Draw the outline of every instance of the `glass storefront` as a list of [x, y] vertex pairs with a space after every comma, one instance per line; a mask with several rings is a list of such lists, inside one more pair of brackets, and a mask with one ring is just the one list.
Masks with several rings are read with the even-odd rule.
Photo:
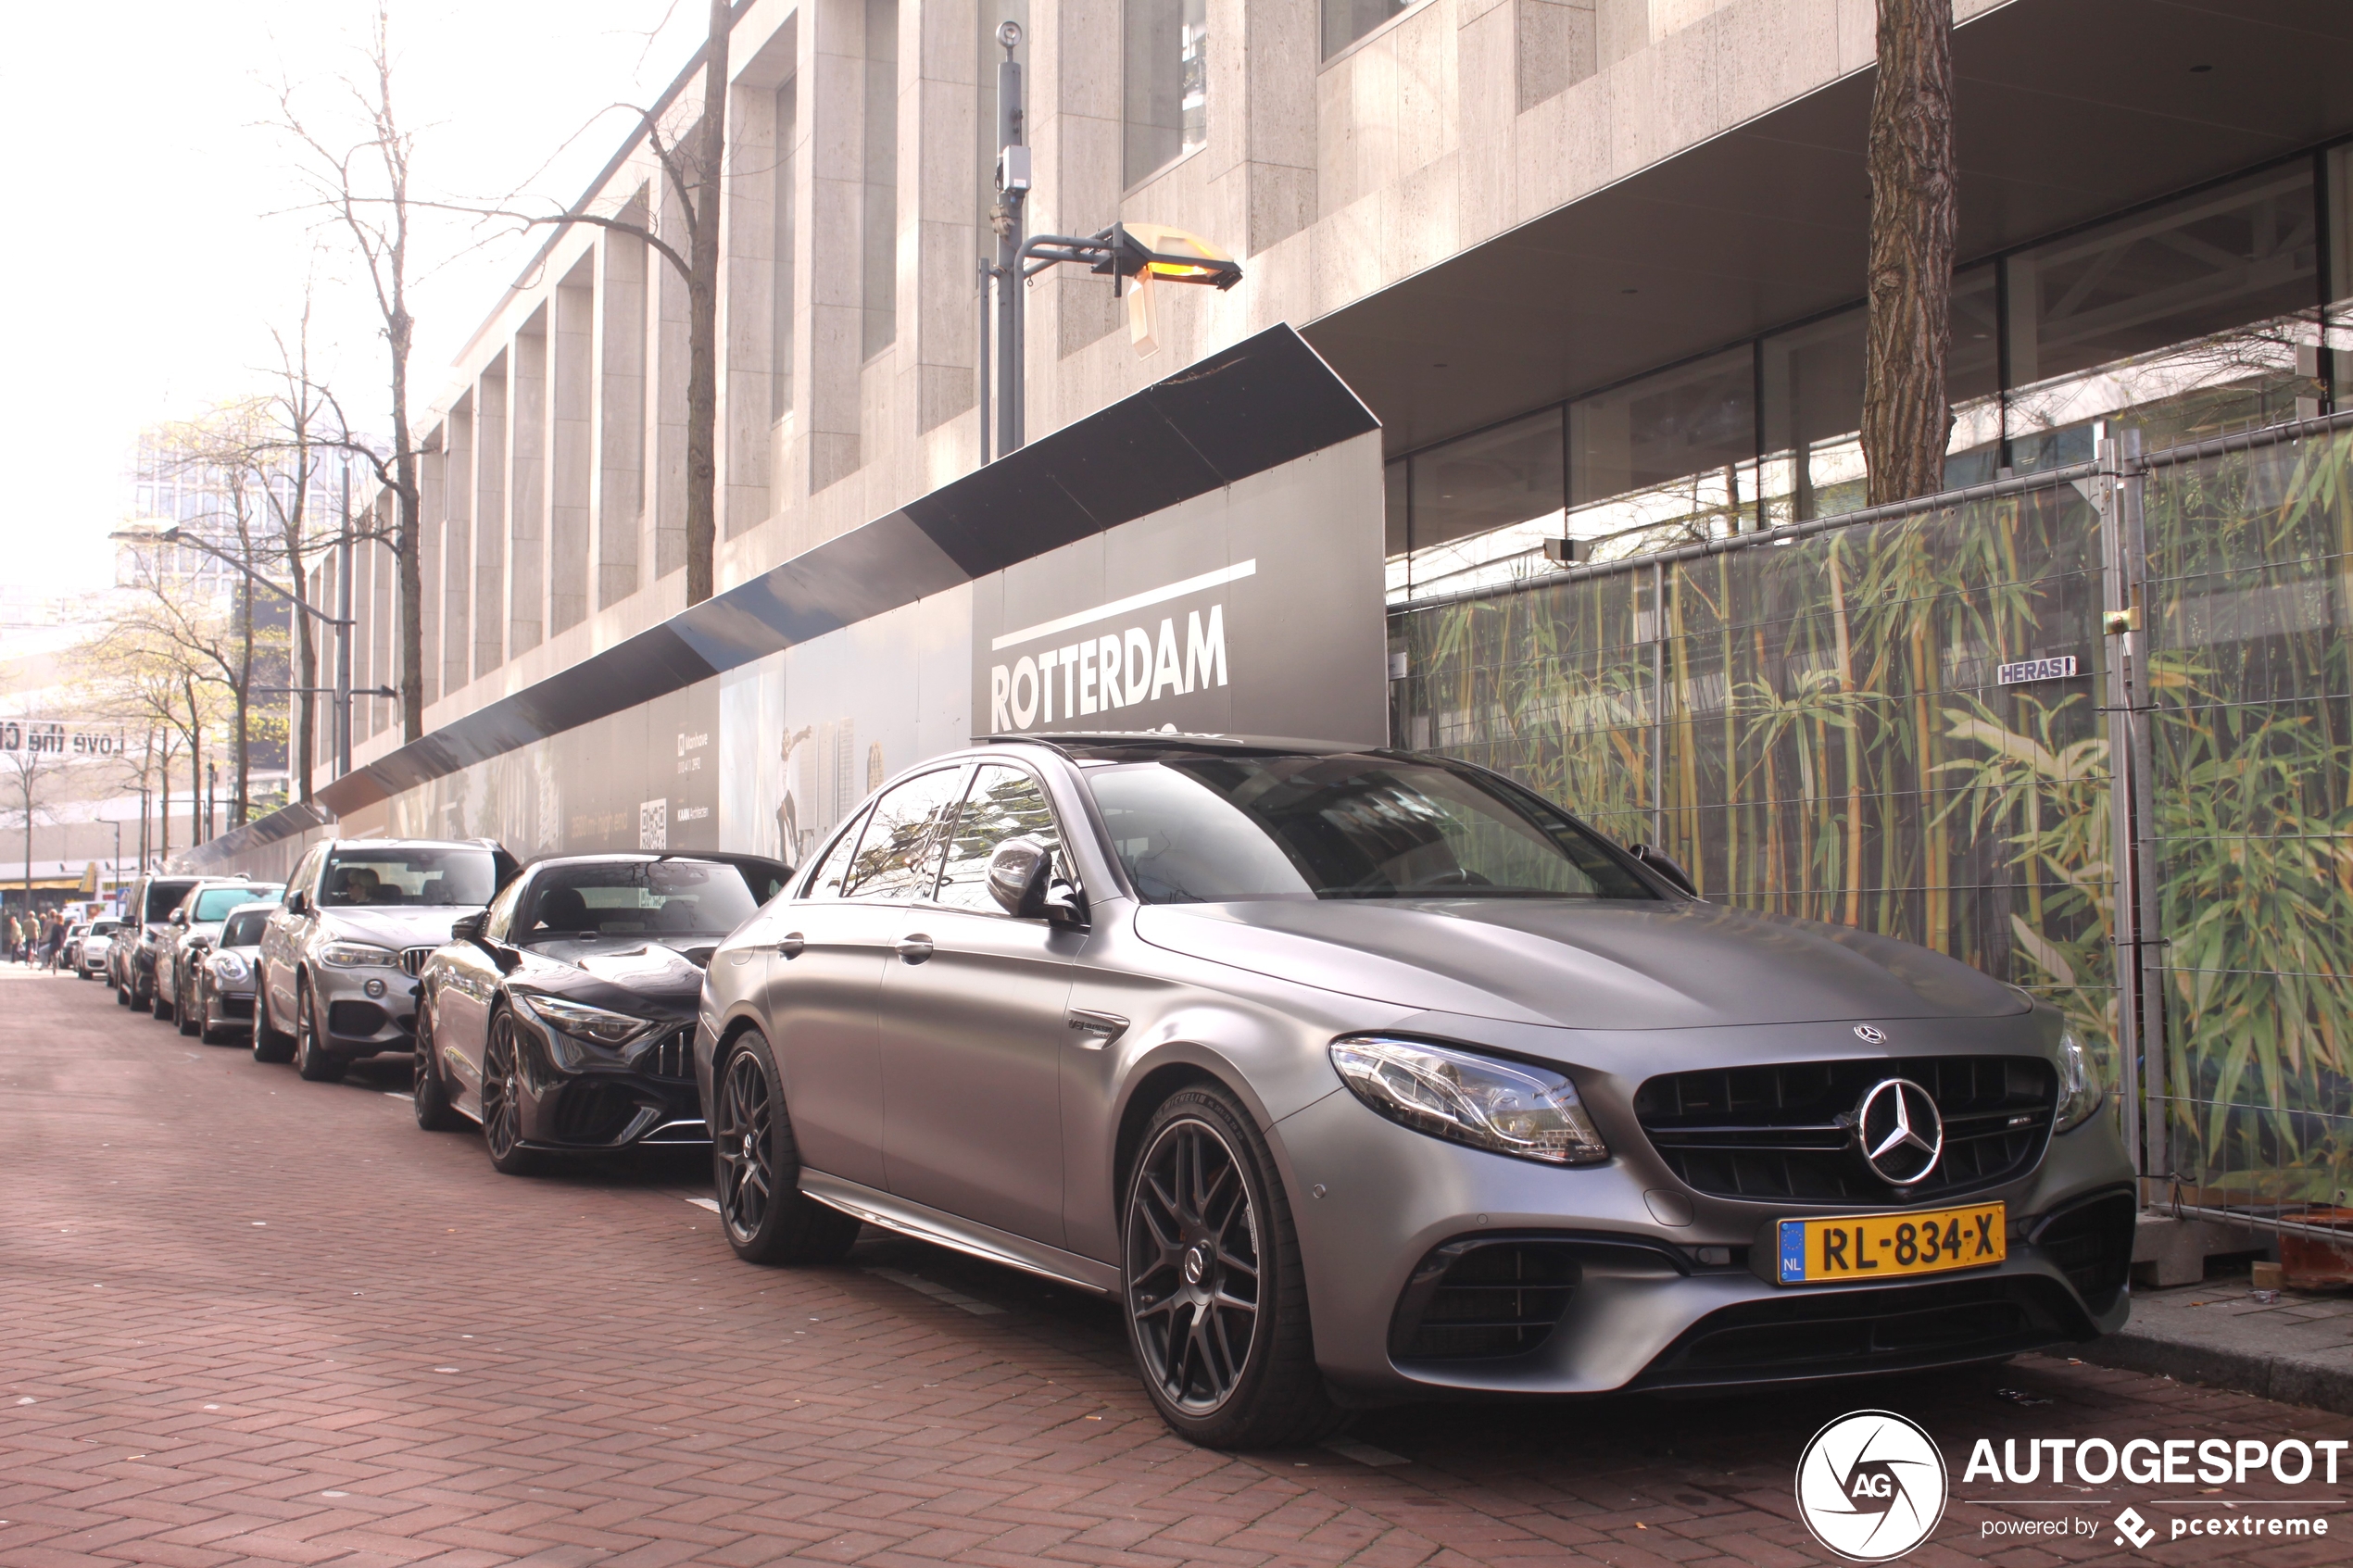
[[[2331, 406], [2332, 384], [2352, 383], [2353, 146], [2297, 158], [1972, 266], [1956, 275], [1947, 385], [1955, 417], [1946, 477], [1955, 487], [2089, 459], [2096, 421], [2139, 430], [2150, 448], [2319, 413]], [[1592, 559], [1624, 558], [1700, 540], [1854, 510], [1865, 505], [1866, 477], [1858, 433], [1863, 395], [1865, 313], [1859, 305], [1410, 455], [1390, 463], [1388, 581], [1393, 604], [1492, 586], [1553, 571], [1545, 543], [1567, 537]]]

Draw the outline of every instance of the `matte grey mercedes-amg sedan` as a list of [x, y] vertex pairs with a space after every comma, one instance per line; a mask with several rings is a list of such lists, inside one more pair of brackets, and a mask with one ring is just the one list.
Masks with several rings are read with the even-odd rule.
[[2113, 1331], [2125, 1321], [2134, 1208], [2130, 1169], [2092, 1064], [2053, 1008], [1924, 948], [1837, 926], [1738, 911], [1694, 897], [1663, 856], [1623, 849], [1501, 775], [1442, 759], [1283, 742], [1157, 734], [1004, 740], [925, 764], [882, 788], [710, 962], [695, 1043], [724, 1228], [739, 1256], [764, 1264], [838, 1259], [863, 1221], [1053, 1278], [1119, 1301], [1146, 1388], [1176, 1431], [1215, 1447], [1275, 1446], [1315, 1436], [1350, 1406], [1447, 1393], [1559, 1394], [1755, 1384], [1961, 1363]]

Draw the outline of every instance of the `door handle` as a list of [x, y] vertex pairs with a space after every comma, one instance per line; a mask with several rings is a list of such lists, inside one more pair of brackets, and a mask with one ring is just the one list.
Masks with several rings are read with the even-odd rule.
[[805, 939], [803, 934], [796, 931], [786, 935], [776, 943], [776, 951], [782, 957], [788, 960], [799, 957], [805, 949]]
[[934, 954], [935, 947], [933, 940], [925, 934], [917, 933], [903, 936], [894, 946], [894, 949], [902, 960], [912, 964], [923, 962]]

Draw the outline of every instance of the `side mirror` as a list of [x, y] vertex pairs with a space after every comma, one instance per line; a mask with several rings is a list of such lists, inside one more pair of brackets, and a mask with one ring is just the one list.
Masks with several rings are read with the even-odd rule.
[[484, 910], [461, 917], [452, 922], [449, 935], [453, 942], [479, 943], [483, 940], [486, 925], [487, 911]]
[[289, 913], [299, 914], [306, 913], [309, 907], [308, 896], [303, 890], [287, 890], [282, 900], [282, 905]]
[[991, 855], [987, 882], [992, 897], [1008, 914], [1019, 919], [1034, 919], [1045, 916], [1052, 858], [1047, 847], [1033, 837], [1018, 836], [1001, 842]]
[[1642, 843], [1630, 847], [1629, 854], [1638, 861], [1683, 892], [1694, 897], [1699, 897], [1694, 884], [1680, 865], [1656, 847]]
[[189, 922], [185, 909], [176, 909], [171, 911], [170, 922], [173, 926], [185, 929]]

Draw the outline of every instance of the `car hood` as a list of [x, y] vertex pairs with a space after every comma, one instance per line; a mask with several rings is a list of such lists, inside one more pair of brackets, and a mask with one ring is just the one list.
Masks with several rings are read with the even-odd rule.
[[1843, 1021], [2007, 1016], [2030, 1010], [2022, 996], [1966, 965], [1913, 945], [1843, 927], [1706, 904], [1491, 898], [1417, 901], [1267, 899], [1223, 904], [1145, 906], [1136, 913], [1136, 933], [1153, 946], [1221, 964], [1409, 1009], [1583, 1029], [1634, 1030]]
[[319, 910], [318, 935], [323, 938], [371, 943], [396, 950], [413, 946], [438, 946], [449, 940], [452, 922], [479, 909], [480, 906], [423, 906], [412, 908], [342, 908]]
[[635, 936], [534, 943], [527, 950], [533, 960], [527, 982], [530, 988], [563, 994], [593, 1005], [620, 1006], [626, 1010], [639, 1010], [631, 1004], [651, 1003], [691, 1009], [699, 996], [705, 971], [697, 957], [707, 960], [718, 939], [710, 937], [683, 938], [677, 947]]

